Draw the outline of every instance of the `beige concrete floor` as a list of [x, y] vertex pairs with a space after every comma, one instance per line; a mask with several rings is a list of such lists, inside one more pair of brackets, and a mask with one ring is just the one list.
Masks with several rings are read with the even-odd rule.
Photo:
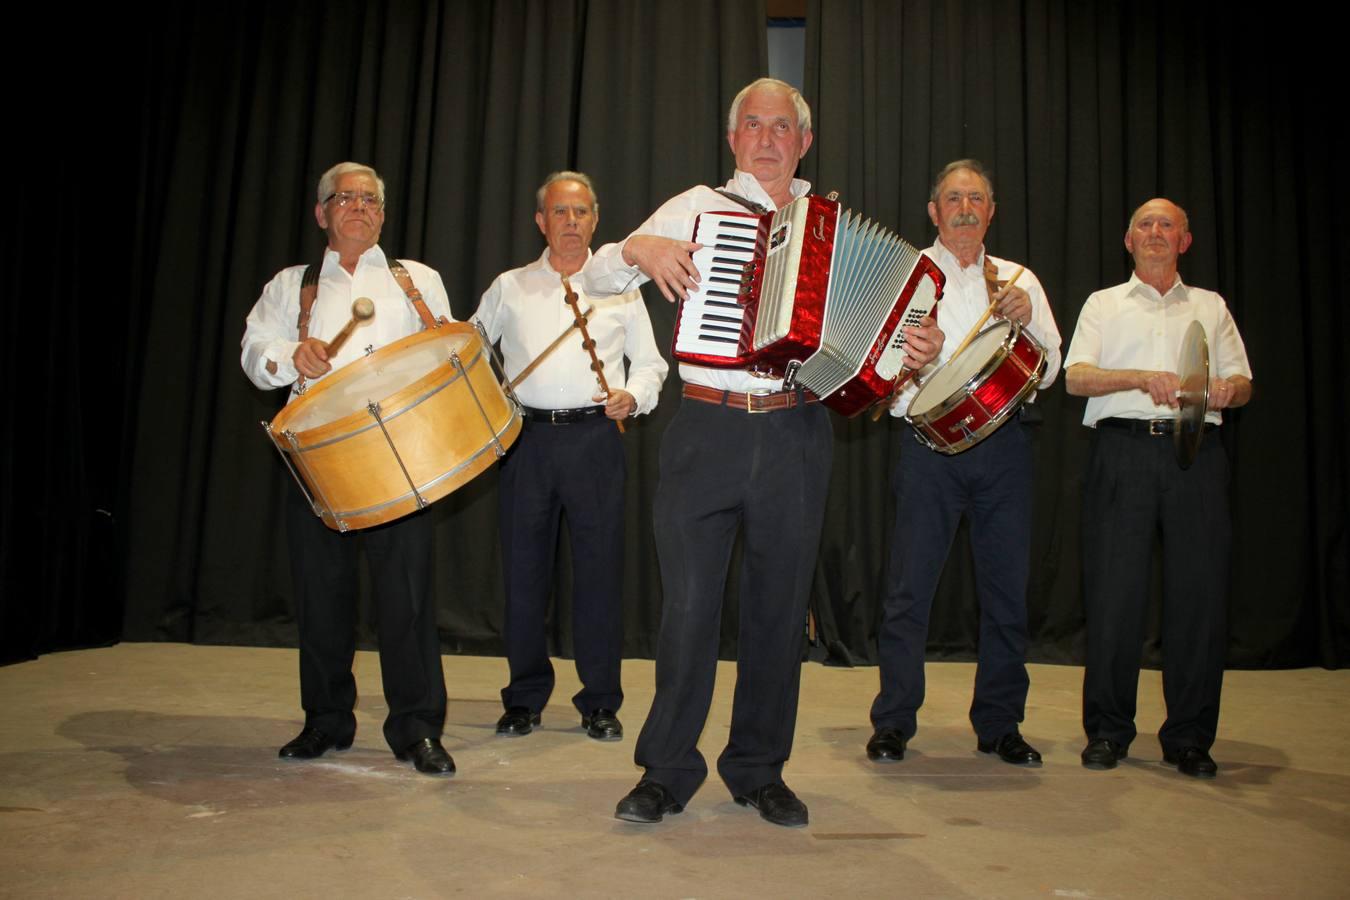
[[[1035, 665], [1025, 736], [1046, 755], [1040, 770], [1019, 770], [977, 753], [965, 716], [973, 673], [969, 664], [929, 664], [929, 700], [906, 762], [882, 767], [867, 763], [862, 750], [877, 672], [806, 666], [795, 750], [785, 778], [811, 808], [807, 829], [778, 829], [732, 803], [720, 782], [707, 782], [686, 812], [654, 827], [614, 821], [613, 805], [638, 779], [631, 748], [651, 698], [652, 663], [626, 662], [625, 741], [603, 745], [584, 738], [566, 700], [577, 687], [570, 663], [559, 663], [559, 689], [539, 731], [524, 739], [501, 739], [493, 734], [505, 664], [497, 658], [448, 657], [443, 661], [451, 698], [445, 742], [460, 767], [454, 779], [430, 780], [395, 760], [382, 744], [378, 660], [359, 654], [360, 730], [354, 748], [313, 763], [282, 763], [274, 752], [299, 729], [295, 653], [291, 650], [124, 644], [115, 648], [57, 654], [0, 670], [0, 897], [430, 897], [455, 896], [754, 897], [1344, 897], [1350, 894], [1350, 761], [1339, 752], [1350, 746], [1350, 671], [1230, 672], [1226, 680], [1217, 781], [1196, 782], [1159, 765], [1160, 682], [1156, 672], [1142, 678], [1138, 739], [1127, 762], [1111, 773], [1089, 772], [1078, 765], [1080, 668]], [[724, 663], [702, 748], [714, 758], [726, 738], [734, 666]]]

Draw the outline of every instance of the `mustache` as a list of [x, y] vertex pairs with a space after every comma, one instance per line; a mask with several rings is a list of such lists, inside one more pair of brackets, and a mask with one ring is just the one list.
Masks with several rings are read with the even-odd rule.
[[979, 219], [974, 213], [969, 212], [958, 214], [951, 219], [949, 223], [951, 227], [975, 226], [979, 224]]

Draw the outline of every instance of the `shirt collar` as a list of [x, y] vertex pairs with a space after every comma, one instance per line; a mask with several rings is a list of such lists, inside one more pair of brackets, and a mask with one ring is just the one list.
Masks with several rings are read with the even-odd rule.
[[1137, 292], [1155, 300], [1163, 300], [1179, 292], [1182, 298], [1185, 298], [1187, 289], [1178, 272], [1172, 285], [1165, 294], [1159, 295], [1154, 287], [1144, 282], [1138, 277], [1137, 272], [1132, 272], [1128, 283], [1128, 293], [1132, 294]]
[[[357, 267], [358, 271], [363, 264], [384, 268], [388, 268], [388, 262], [381, 248], [376, 244], [363, 253], [358, 259]], [[340, 256], [338, 252], [330, 247], [325, 249], [322, 271], [341, 268], [340, 263]]]
[[[558, 273], [551, 265], [549, 261], [550, 249], [546, 244], [540, 256], [540, 257], [528, 266], [528, 268], [541, 270], [550, 274], [554, 277], [558, 277]], [[589, 263], [591, 256], [591, 250], [588, 246], [586, 259]]]
[[[776, 205], [753, 174], [737, 169], [732, 178], [723, 188], [772, 210], [776, 209]], [[797, 178], [793, 178], [790, 185], [790, 192], [794, 199], [802, 197], [808, 193], [811, 187], [810, 182]]]
[[963, 271], [967, 268], [975, 268], [980, 270], [982, 278], [983, 267], [986, 251], [982, 245], [979, 255], [972, 265], [963, 268], [955, 255], [938, 237], [934, 241], [930, 254], [940, 265], [945, 263], [954, 271]]

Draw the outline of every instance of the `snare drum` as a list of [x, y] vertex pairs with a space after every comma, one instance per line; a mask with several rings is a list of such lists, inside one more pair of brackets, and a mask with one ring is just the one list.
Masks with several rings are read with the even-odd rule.
[[453, 322], [406, 337], [336, 371], [317, 382], [263, 426], [290, 467], [314, 509], [328, 527], [341, 532], [384, 524], [424, 507], [467, 483], [502, 456], [519, 434], [522, 419], [518, 405], [507, 396], [479, 332], [471, 325]]
[[956, 454], [973, 446], [994, 432], [1040, 384], [1047, 362], [1045, 348], [1017, 324], [1003, 321], [981, 331], [962, 352], [935, 371], [916, 394], [905, 416], [927, 447], [945, 454]]

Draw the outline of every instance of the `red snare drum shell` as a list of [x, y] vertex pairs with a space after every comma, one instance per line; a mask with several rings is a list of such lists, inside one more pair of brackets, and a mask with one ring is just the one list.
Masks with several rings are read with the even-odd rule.
[[[1040, 383], [1046, 366], [1046, 351], [1031, 335], [1014, 323], [999, 322], [981, 332], [967, 348], [932, 374], [911, 403], [906, 417], [924, 443], [937, 452], [953, 455], [974, 446], [997, 430]], [[939, 400], [933, 390], [946, 389], [940, 377], [950, 366], [964, 377], [957, 387]]]

